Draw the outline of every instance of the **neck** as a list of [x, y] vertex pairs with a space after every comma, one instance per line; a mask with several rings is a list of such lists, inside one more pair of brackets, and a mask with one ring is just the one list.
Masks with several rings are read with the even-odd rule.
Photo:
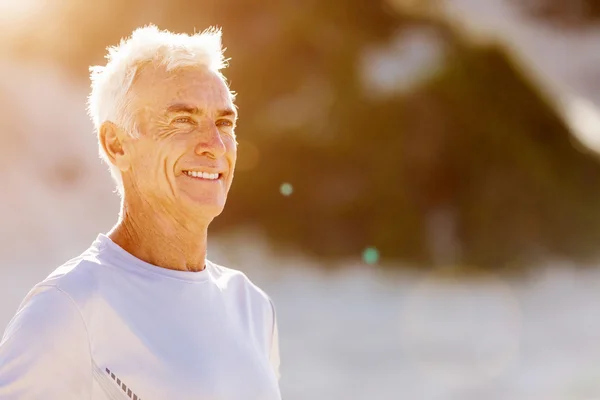
[[133, 207], [123, 201], [119, 221], [107, 235], [115, 243], [134, 256], [150, 264], [167, 269], [198, 272], [205, 268], [208, 223], [201, 224], [171, 215], [163, 210], [159, 210], [154, 207], [149, 208], [149, 203], [141, 202]]

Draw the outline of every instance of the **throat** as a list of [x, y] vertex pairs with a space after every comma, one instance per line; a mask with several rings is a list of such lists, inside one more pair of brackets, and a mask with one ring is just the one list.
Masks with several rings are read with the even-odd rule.
[[124, 213], [123, 217], [107, 235], [112, 241], [137, 258], [152, 265], [166, 269], [197, 272], [204, 270], [206, 266], [206, 251], [207, 235], [206, 230], [202, 232], [191, 232], [173, 222], [169, 223], [164, 221], [143, 221], [132, 220], [131, 215]]

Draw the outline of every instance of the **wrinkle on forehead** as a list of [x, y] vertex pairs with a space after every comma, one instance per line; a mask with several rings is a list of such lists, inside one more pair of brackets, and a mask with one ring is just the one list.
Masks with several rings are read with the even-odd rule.
[[131, 110], [139, 124], [143, 124], [164, 114], [169, 106], [176, 103], [188, 104], [210, 113], [229, 108], [236, 110], [230, 90], [222, 77], [205, 67], [186, 67], [167, 71], [164, 67], [148, 65], [142, 68], [137, 75], [132, 85], [130, 101]]

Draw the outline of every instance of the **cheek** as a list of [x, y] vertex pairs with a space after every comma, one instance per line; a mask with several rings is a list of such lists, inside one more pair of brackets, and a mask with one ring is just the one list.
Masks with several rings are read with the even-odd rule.
[[164, 157], [163, 153], [161, 149], [153, 148], [149, 148], [145, 153], [141, 155], [142, 161], [144, 167], [153, 170], [158, 168], [162, 165], [161, 161]]
[[226, 144], [227, 150], [227, 157], [232, 167], [236, 165], [235, 164], [237, 159], [237, 143], [235, 139], [236, 138], [230, 138], [229, 142]]
[[164, 143], [151, 142], [153, 143], [146, 143], [143, 145], [136, 148], [134, 163], [137, 167], [139, 175], [151, 175], [153, 176], [164, 169], [165, 165], [168, 165], [174, 151], [174, 146]]
[[232, 151], [232, 153], [231, 158], [230, 156], [232, 166], [235, 166], [237, 159], [237, 150], [233, 150], [235, 151]]

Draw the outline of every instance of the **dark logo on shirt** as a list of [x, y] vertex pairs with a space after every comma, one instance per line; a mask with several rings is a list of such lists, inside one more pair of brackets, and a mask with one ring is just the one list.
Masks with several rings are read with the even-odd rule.
[[120, 380], [120, 378], [116, 377], [114, 373], [112, 373], [107, 367], [105, 370], [110, 377], [115, 381], [128, 397], [134, 400], [142, 400], [134, 393], [133, 393], [131, 389], [127, 387], [125, 383]]

